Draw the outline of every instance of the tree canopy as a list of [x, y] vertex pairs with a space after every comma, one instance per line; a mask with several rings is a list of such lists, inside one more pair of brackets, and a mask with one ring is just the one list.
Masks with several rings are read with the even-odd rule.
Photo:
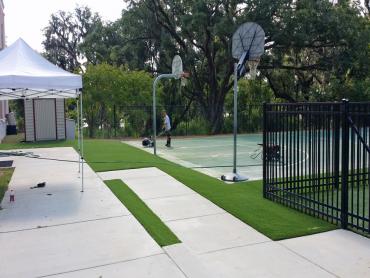
[[[256, 22], [265, 30], [266, 38], [265, 53], [262, 57], [259, 67], [260, 72], [256, 81], [272, 92], [276, 100], [295, 102], [305, 101], [338, 100], [344, 97], [348, 97], [353, 100], [369, 100], [370, 47], [369, 1], [365, 1], [364, 6], [355, 1], [339, 1], [335, 4], [328, 0], [243, 0], [126, 0], [127, 8], [123, 10], [121, 18], [114, 22], [103, 22], [97, 14], [93, 14], [88, 8], [76, 8], [75, 13], [61, 12], [53, 15], [45, 32], [45, 45], [46, 56], [68, 70], [75, 70], [81, 67], [81, 60], [92, 65], [106, 64], [118, 68], [124, 66], [127, 71], [145, 71], [153, 75], [170, 71], [172, 57], [178, 53], [183, 59], [184, 67], [191, 75], [188, 85], [183, 89], [180, 97], [174, 98], [170, 105], [190, 103], [199, 107], [212, 133], [221, 132], [224, 122], [225, 102], [232, 88], [232, 78], [234, 61], [231, 55], [231, 37], [239, 25], [248, 21]], [[174, 91], [173, 83], [164, 84], [164, 90]], [[126, 90], [121, 85], [114, 90]], [[253, 88], [253, 82], [247, 84]]]

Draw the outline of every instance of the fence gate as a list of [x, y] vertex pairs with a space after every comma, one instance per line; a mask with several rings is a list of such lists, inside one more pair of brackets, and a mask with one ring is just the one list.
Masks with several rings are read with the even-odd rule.
[[370, 103], [351, 103], [344, 101], [340, 103], [307, 103], [285, 104], [264, 104], [264, 115], [263, 152], [264, 158], [263, 173], [264, 197], [334, 223], [361, 233], [370, 234], [369, 222], [370, 206], [370, 192], [369, 188], [370, 172]]

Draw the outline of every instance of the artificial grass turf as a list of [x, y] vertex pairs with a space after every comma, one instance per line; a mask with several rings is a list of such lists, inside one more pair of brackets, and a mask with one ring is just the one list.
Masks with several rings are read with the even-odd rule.
[[126, 207], [135, 217], [142, 225], [157, 243], [161, 246], [166, 246], [178, 243], [180, 243], [179, 239], [172, 232], [160, 219], [157, 215], [153, 213], [141, 199], [125, 184], [120, 180], [110, 180], [105, 182], [106, 184], [116, 196]]
[[254, 181], [235, 184], [226, 184], [221, 181], [191, 169], [186, 168], [178, 165], [139, 149], [117, 141], [87, 141], [85, 145], [86, 154], [85, 156], [88, 162], [95, 171], [106, 171], [122, 169], [149, 167], [157, 167], [227, 211], [273, 240], [278, 240], [311, 234], [336, 229], [337, 227], [323, 220], [315, 218], [263, 198], [262, 193], [262, 181]]
[[0, 150], [4, 150], [23, 149], [41, 148], [64, 147], [73, 147], [77, 146], [77, 141], [72, 141], [74, 140], [68, 141], [63, 140], [59, 141], [49, 141], [31, 142], [27, 142], [7, 143], [1, 143], [0, 146]]
[[[84, 142], [85, 158], [93, 170], [97, 172], [146, 167], [157, 167], [192, 189], [241, 220], [272, 239], [277, 240], [307, 235], [330, 230], [336, 229], [337, 227], [323, 220], [315, 218], [284, 206], [273, 202], [263, 198], [262, 193], [262, 181], [255, 181], [232, 184], [226, 184], [221, 181], [191, 169], [186, 168], [144, 151], [115, 140], [87, 140]], [[45, 144], [37, 143], [37, 147], [52, 147], [51, 143]], [[58, 142], [54, 147], [67, 146]], [[25, 144], [24, 148], [31, 148], [31, 144]], [[17, 146], [5, 146], [9, 149], [18, 147]], [[69, 143], [69, 146], [73, 146], [73, 143]]]
[[14, 168], [8, 168], [4, 169], [1, 169], [0, 172], [0, 204], [3, 199], [4, 195], [8, 188], [8, 185], [11, 179], [12, 175], [14, 171]]

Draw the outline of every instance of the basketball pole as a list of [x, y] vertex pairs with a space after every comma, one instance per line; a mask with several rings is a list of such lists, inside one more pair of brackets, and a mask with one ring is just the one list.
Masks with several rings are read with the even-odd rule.
[[157, 155], [157, 151], [156, 136], [156, 128], [157, 130], [156, 121], [156, 91], [157, 83], [162, 79], [172, 79], [170, 78], [178, 79], [180, 75], [176, 74], [161, 74], [154, 80], [153, 85], [153, 135], [154, 151], [154, 155]]
[[237, 129], [238, 121], [237, 116], [238, 112], [237, 108], [238, 90], [238, 86], [237, 81], [238, 83], [237, 72], [237, 68], [238, 64], [236, 63], [234, 63], [234, 109], [234, 114], [233, 133], [234, 138], [233, 155], [233, 173], [236, 174], [237, 172], [236, 168], [237, 162]]

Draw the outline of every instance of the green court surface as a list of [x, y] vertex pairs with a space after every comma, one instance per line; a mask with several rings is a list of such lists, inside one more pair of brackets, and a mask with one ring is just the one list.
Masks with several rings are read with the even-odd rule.
[[[214, 177], [220, 178], [221, 175], [232, 172], [233, 158], [233, 135], [220, 135], [218, 136], [208, 136], [173, 138], [171, 148], [165, 147], [165, 139], [162, 137], [157, 139], [157, 151], [159, 155], [171, 161], [186, 167], [195, 169]], [[246, 134], [238, 135], [237, 140], [237, 169], [239, 173], [245, 175], [251, 180], [258, 180], [262, 179], [262, 158], [261, 154], [262, 148], [259, 144], [261, 144], [263, 139], [261, 132], [256, 134]], [[153, 148], [143, 148], [140, 141], [128, 141], [127, 143], [146, 150], [153, 153]]]

